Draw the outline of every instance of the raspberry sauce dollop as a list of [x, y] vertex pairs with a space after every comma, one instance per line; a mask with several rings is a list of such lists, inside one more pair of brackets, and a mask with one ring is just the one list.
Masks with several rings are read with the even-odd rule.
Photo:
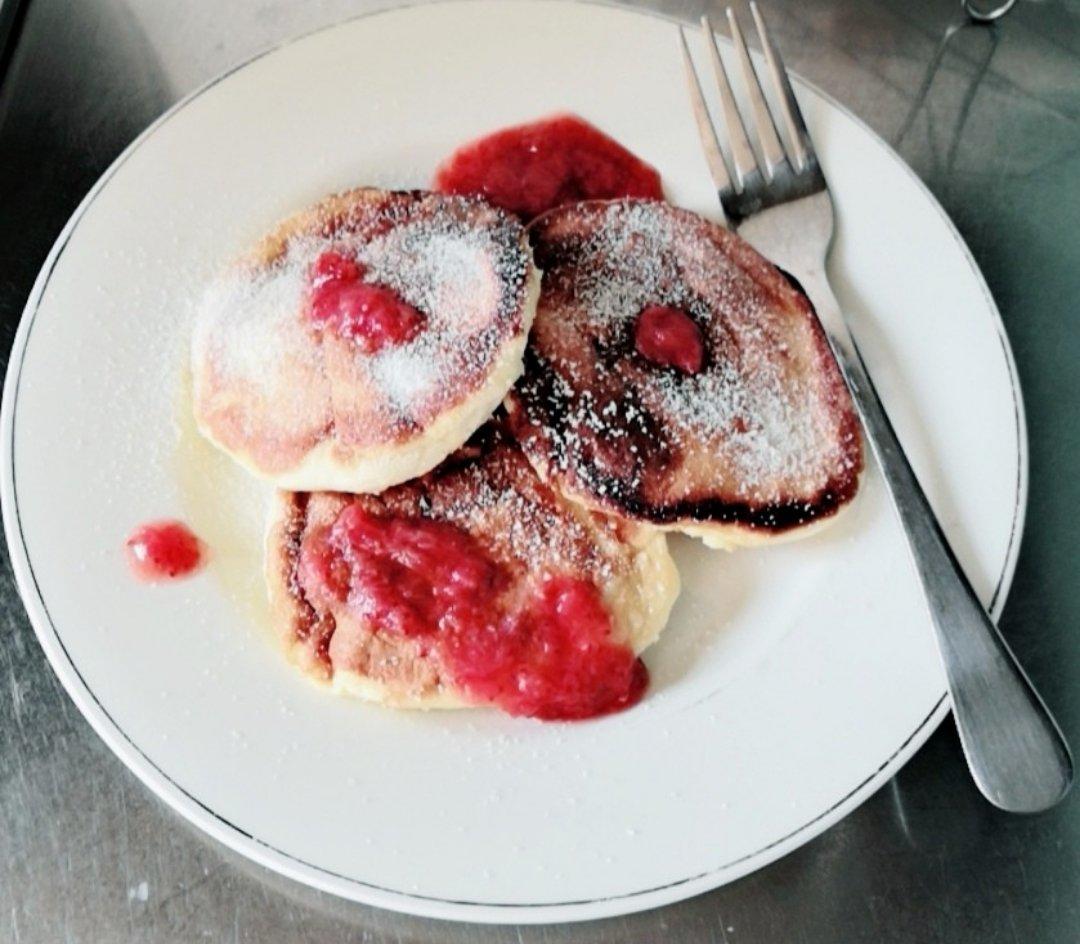
[[386, 347], [404, 343], [415, 337], [427, 323], [424, 315], [405, 301], [394, 291], [386, 286], [364, 281], [364, 268], [356, 261], [333, 250], [320, 254], [311, 268], [309, 316], [316, 324], [333, 329], [339, 336], [351, 340], [365, 353], [373, 354]]
[[175, 520], [168, 520], [148, 523], [138, 526], [131, 534], [125, 544], [129, 564], [133, 572], [139, 579], [149, 582], [156, 582], [188, 576], [198, 569], [204, 558], [203, 546], [195, 534], [183, 523]]
[[300, 564], [305, 581], [347, 605], [380, 632], [417, 638], [433, 651], [454, 683], [475, 701], [494, 704], [511, 714], [550, 720], [569, 720], [593, 717], [628, 708], [642, 698], [648, 682], [647, 669], [630, 648], [613, 640], [611, 619], [597, 588], [587, 580], [561, 575], [547, 575], [524, 601], [516, 592], [509, 568], [492, 557], [475, 537], [451, 523], [408, 517], [374, 515], [354, 504], [343, 509], [333, 525], [309, 536], [302, 547]]
[[557, 206], [582, 200], [627, 197], [663, 199], [661, 180], [657, 171], [607, 135], [575, 115], [559, 115], [543, 120], [501, 130], [461, 146], [437, 169], [433, 188], [445, 193], [483, 195], [491, 202], [527, 220]]
[[670, 366], [686, 374], [696, 374], [701, 370], [704, 360], [704, 348], [701, 330], [689, 315], [680, 309], [661, 305], [649, 305], [640, 312], [634, 324], [634, 342], [636, 350], [646, 359], [660, 366]]

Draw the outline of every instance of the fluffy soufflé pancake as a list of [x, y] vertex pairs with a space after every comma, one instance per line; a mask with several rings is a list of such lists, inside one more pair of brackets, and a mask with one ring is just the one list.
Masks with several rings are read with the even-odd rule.
[[584, 202], [552, 210], [529, 227], [543, 283], [524, 375], [506, 400], [513, 432], [546, 481], [590, 507], [694, 534], [719, 547], [747, 544], [787, 534], [832, 515], [855, 495], [862, 463], [857, 417], [828, 343], [804, 293], [738, 236], [692, 213], [657, 201]]
[[275, 617], [297, 664], [339, 691], [399, 707], [436, 708], [493, 705], [513, 714], [548, 719], [575, 719], [605, 714], [632, 706], [646, 690], [647, 672], [637, 654], [658, 637], [678, 591], [678, 577], [661, 531], [593, 512], [564, 498], [540, 480], [513, 440], [497, 421], [481, 429], [468, 444], [426, 476], [375, 495], [283, 492], [268, 540], [267, 575]]
[[331, 197], [283, 222], [245, 258], [230, 268], [205, 295], [197, 321], [193, 345], [194, 409], [201, 432], [251, 470], [285, 488], [373, 492], [429, 471], [484, 422], [519, 374], [539, 281], [524, 229], [514, 217], [474, 197], [359, 189]]

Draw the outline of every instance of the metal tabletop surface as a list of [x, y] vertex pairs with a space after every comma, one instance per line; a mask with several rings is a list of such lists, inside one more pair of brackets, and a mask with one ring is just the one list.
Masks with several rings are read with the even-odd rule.
[[[431, 922], [339, 901], [276, 877], [198, 835], [137, 782], [86, 725], [46, 664], [15, 590], [5, 552], [0, 602], [0, 939], [21, 942], [345, 941], [350, 942], [785, 942], [1028, 942], [1072, 944], [1080, 940], [1080, 796], [1037, 818], [998, 813], [979, 798], [966, 773], [950, 720], [898, 776], [848, 818], [786, 859], [729, 886], [679, 905], [630, 917], [569, 926], [501, 928]], [[1080, 745], [1080, 583], [1077, 579], [1077, 527], [1070, 510], [1080, 507], [1080, 322], [1080, 1], [1022, 0], [999, 26], [951, 28], [961, 21], [957, 0], [770, 0], [770, 21], [790, 65], [850, 107], [895, 146], [940, 199], [969, 243], [1001, 308], [1018, 363], [1030, 427], [1031, 486], [1027, 528], [1002, 628], [1074, 743]], [[124, 146], [166, 107], [214, 74], [290, 36], [377, 7], [362, 0], [184, 0], [30, 0], [23, 6], [0, 91], [0, 309], [5, 357], [33, 280], [53, 240], [84, 193]], [[657, 0], [643, 5], [691, 19], [720, 4]]]

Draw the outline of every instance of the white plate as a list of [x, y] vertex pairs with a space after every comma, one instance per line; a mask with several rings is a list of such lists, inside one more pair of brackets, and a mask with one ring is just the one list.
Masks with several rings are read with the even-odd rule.
[[[287, 44], [208, 85], [172, 110], [132, 145], [94, 188], [65, 229], [34, 288], [14, 346], [3, 406], [3, 505], [15, 573], [42, 646], [71, 696], [108, 745], [161, 798], [208, 833], [271, 869], [339, 895], [417, 914], [486, 921], [545, 922], [618, 914], [674, 901], [730, 881], [790, 851], [842, 817], [897, 771], [945, 714], [944, 683], [920, 596], [876, 470], [868, 473], [855, 508], [824, 535], [798, 544], [726, 556], [685, 540], [673, 541], [685, 588], [664, 638], [646, 657], [655, 683], [643, 706], [616, 717], [573, 725], [541, 725], [488, 712], [403, 714], [334, 699], [298, 677], [269, 642], [258, 574], [262, 491], [191, 434], [182, 367], [195, 294], [213, 269], [282, 215], [327, 192], [360, 183], [421, 187], [450, 148], [477, 133], [560, 109], [577, 110], [659, 167], [673, 201], [715, 216], [714, 197], [696, 139], [671, 23], [609, 8], [566, 4], [470, 2], [401, 10], [356, 20]], [[800, 85], [800, 95], [836, 195], [841, 224], [831, 271], [900, 433], [978, 591], [997, 611], [1009, 586], [1023, 516], [1026, 468], [1023, 415], [1010, 353], [985, 285], [951, 223], [909, 170], [865, 126], [821, 94]], [[187, 517], [214, 547], [214, 566], [191, 582], [150, 589], [129, 579], [121, 553], [125, 535], [137, 521], [166, 514]]]

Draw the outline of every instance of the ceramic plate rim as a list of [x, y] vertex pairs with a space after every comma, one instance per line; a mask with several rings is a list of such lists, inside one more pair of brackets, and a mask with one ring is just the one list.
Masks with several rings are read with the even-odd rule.
[[[336, 874], [277, 849], [236, 826], [186, 791], [153, 763], [108, 714], [71, 659], [40, 592], [23, 537], [14, 477], [14, 439], [19, 383], [35, 317], [51, 275], [84, 214], [131, 155], [164, 124], [194, 100], [236, 72], [278, 50], [306, 38], [354, 22], [427, 4], [421, 0], [352, 16], [284, 40], [258, 52], [212, 78], [176, 102], [137, 136], [106, 169], [77, 207], [50, 250], [25, 305], [11, 349], [0, 411], [0, 441], [4, 459], [0, 471], [0, 502], [13, 573], [32, 626], [54, 672], [93, 730], [138, 778], [168, 806], [205, 833], [252, 861], [301, 883], [358, 902], [426, 917], [494, 923], [541, 923], [594, 919], [632, 913], [679, 901], [726, 884], [772, 862], [809, 841], [856, 808], [888, 781], [929, 738], [950, 710], [944, 691], [923, 719], [895, 750], [844, 796], [788, 834], [753, 852], [710, 870], [662, 886], [598, 898], [554, 904], [523, 904], [452, 900], [389, 889]], [[1001, 316], [980, 269], [955, 225], [925, 184], [887, 142], [854, 113], [816, 85], [797, 76], [798, 82], [818, 95], [866, 133], [912, 181], [953, 238], [977, 282], [1001, 344], [1013, 397], [1018, 448], [1017, 481], [1012, 526], [1004, 563], [989, 608], [993, 618], [999, 617], [1013, 579], [1025, 521], [1028, 492], [1028, 448], [1026, 418], [1017, 369]], [[564, 0], [672, 23], [684, 22], [677, 17], [600, 0]]]

